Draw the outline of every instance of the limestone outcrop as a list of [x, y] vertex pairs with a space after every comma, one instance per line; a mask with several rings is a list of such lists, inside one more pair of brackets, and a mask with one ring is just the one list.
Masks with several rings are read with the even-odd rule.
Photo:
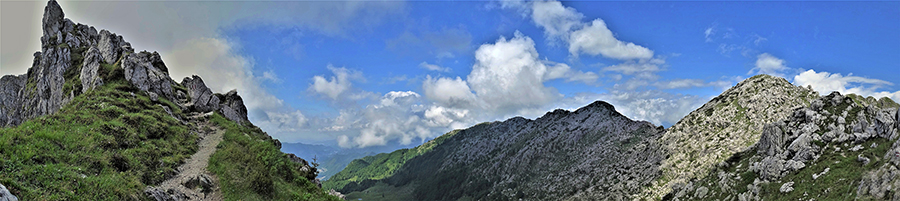
[[[177, 89], [179, 84], [169, 77], [168, 69], [158, 52], [135, 52], [129, 43], [123, 37], [106, 30], [97, 31], [94, 27], [73, 22], [66, 18], [57, 1], [49, 1], [44, 10], [42, 21], [41, 51], [35, 53], [32, 65], [24, 75], [5, 75], [0, 80], [0, 126], [15, 126], [26, 120], [54, 113], [60, 109], [75, 97], [88, 92], [111, 80], [105, 80], [110, 76], [115, 79], [124, 79], [139, 91], [147, 94], [155, 101], [162, 98], [178, 103], [186, 104], [201, 112], [219, 111], [229, 119], [238, 122], [248, 121], [246, 108], [236, 91], [221, 95], [216, 95], [196, 76], [187, 80], [198, 80], [198, 83], [187, 81], [184, 86], [193, 90], [184, 91]], [[226, 100], [220, 104], [219, 96]], [[190, 101], [185, 93], [192, 95]], [[108, 71], [122, 71], [117, 74]]]

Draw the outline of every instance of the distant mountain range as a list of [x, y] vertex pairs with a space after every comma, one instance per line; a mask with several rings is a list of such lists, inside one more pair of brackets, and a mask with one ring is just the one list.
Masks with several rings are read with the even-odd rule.
[[533, 120], [518, 117], [499, 122], [487, 122], [465, 129], [453, 131], [417, 147], [353, 160], [347, 167], [323, 183], [323, 188], [339, 190], [350, 199], [377, 200], [690, 200], [763, 200], [878, 199], [900, 199], [900, 175], [897, 167], [900, 163], [900, 127], [900, 105], [887, 98], [878, 99], [835, 93], [822, 97], [809, 88], [794, 86], [785, 79], [766, 75], [757, 75], [737, 84], [686, 116], [672, 127], [665, 129], [647, 122], [631, 120], [615, 111], [612, 105], [599, 101], [574, 111], [555, 110]]

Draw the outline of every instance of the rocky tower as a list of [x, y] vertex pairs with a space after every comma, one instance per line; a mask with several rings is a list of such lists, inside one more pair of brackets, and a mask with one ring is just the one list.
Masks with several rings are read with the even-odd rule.
[[701, 174], [708, 172], [714, 165], [722, 162], [735, 153], [748, 148], [759, 140], [763, 129], [764, 125], [789, 116], [794, 108], [807, 105], [818, 97], [817, 93], [808, 88], [794, 86], [785, 79], [766, 75], [757, 75], [737, 84], [681, 119], [678, 123], [667, 129], [667, 133], [659, 139], [659, 143], [663, 145], [670, 155], [661, 165], [662, 175], [652, 186], [644, 191], [641, 196], [647, 199], [659, 199], [668, 192], [674, 184], [683, 184]]
[[135, 53], [130, 44], [120, 36], [105, 30], [98, 31], [93, 27], [81, 24], [77, 24], [66, 18], [61, 8], [55, 0], [50, 0], [44, 10], [42, 24], [41, 51], [34, 53], [34, 62], [25, 75], [6, 75], [0, 78], [0, 126], [15, 126], [26, 120], [54, 113], [76, 96], [103, 84], [101, 73], [103, 66], [110, 66], [123, 69], [121, 76], [137, 88], [155, 98], [164, 98], [180, 105], [196, 105], [197, 100], [190, 99], [187, 95], [204, 94], [217, 98], [215, 102], [204, 102], [200, 111], [205, 112], [218, 110], [229, 119], [240, 122], [247, 121], [247, 111], [236, 91], [230, 92], [224, 95], [212, 93], [198, 77], [194, 76], [200, 82], [193, 82], [185, 78], [186, 83], [180, 85], [191, 85], [186, 93], [172, 88], [179, 85], [169, 77], [168, 69], [157, 52], [141, 52]]

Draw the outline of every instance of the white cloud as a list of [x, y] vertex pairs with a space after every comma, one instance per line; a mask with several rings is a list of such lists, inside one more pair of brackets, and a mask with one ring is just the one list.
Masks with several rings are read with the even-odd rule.
[[615, 65], [609, 66], [602, 68], [603, 71], [607, 71], [616, 72], [628, 75], [633, 75], [643, 73], [654, 73], [662, 70], [661, 66], [666, 62], [662, 59], [649, 59], [651, 60], [628, 61]]
[[584, 17], [581, 13], [579, 13], [572, 8], [563, 7], [559, 1], [538, 1], [531, 4], [533, 21], [540, 27], [544, 28], [545, 34], [550, 38], [556, 38], [564, 40], [568, 40], [569, 34], [574, 30], [584, 25], [581, 21]]
[[653, 51], [645, 47], [630, 42], [626, 42], [618, 40], [602, 19], [594, 19], [591, 23], [583, 22], [584, 15], [578, 12], [573, 8], [563, 6], [561, 2], [557, 1], [537, 1], [533, 2], [509, 1], [501, 2], [503, 8], [513, 8], [523, 12], [523, 16], [530, 14], [533, 21], [538, 27], [543, 28], [546, 36], [549, 40], [551, 44], [558, 42], [565, 42], [568, 46], [570, 54], [576, 57], [581, 54], [586, 54], [594, 56], [601, 55], [605, 57], [622, 60], [639, 59], [649, 59], [653, 58]]
[[653, 52], [647, 48], [628, 42], [624, 42], [619, 40], [614, 37], [612, 32], [608, 29], [604, 21], [596, 18], [590, 25], [586, 25], [583, 29], [578, 30], [571, 33], [569, 51], [573, 55], [577, 55], [580, 53], [586, 53], [594, 56], [598, 55], [602, 55], [606, 57], [623, 60], [636, 59], [649, 59], [653, 57]]
[[318, 75], [313, 77], [313, 83], [310, 85], [309, 90], [325, 95], [333, 100], [337, 100], [339, 95], [350, 89], [351, 85], [351, 78], [356, 79], [362, 79], [362, 74], [358, 71], [353, 71], [342, 67], [338, 68], [333, 66], [329, 64], [327, 67], [335, 76], [331, 76], [330, 79], [326, 79], [323, 75]]
[[657, 87], [664, 89], [690, 88], [697, 87], [701, 87], [708, 86], [709, 84], [702, 80], [698, 79], [674, 79], [676, 80], [672, 80], [664, 82], [657, 83]]
[[705, 42], [711, 42], [713, 41], [712, 37], [715, 33], [716, 32], [715, 27], [716, 26], [712, 26], [705, 29], [704, 34], [705, 38]]
[[469, 106], [473, 104], [475, 99], [475, 95], [471, 91], [466, 81], [462, 80], [459, 76], [454, 79], [450, 78], [432, 78], [431, 76], [427, 76], [422, 87], [427, 98], [443, 105], [454, 106]]
[[263, 72], [263, 74], [262, 79], [271, 81], [272, 82], [276, 83], [280, 83], [283, 81], [271, 70]]
[[439, 66], [434, 64], [430, 64], [426, 62], [423, 62], [419, 64], [419, 67], [432, 71], [446, 72], [450, 72], [450, 68], [447, 68]]
[[751, 38], [756, 38], [753, 41], [754, 44], [758, 46], [759, 45], [763, 42], [767, 41], [768, 39], [757, 34], [752, 34]]
[[671, 94], [659, 91], [642, 91], [638, 92], [630, 91], [613, 91], [607, 94], [596, 95], [598, 99], [605, 100], [615, 106], [617, 111], [630, 118], [638, 120], [645, 120], [657, 125], [665, 125], [670, 126], [677, 122], [683, 117], [704, 103], [705, 99], [695, 96], [676, 94]]
[[478, 48], [475, 53], [476, 62], [472, 71], [468, 76], [467, 80], [472, 89], [476, 92], [478, 98], [495, 108], [502, 111], [525, 107], [531, 107], [543, 105], [561, 97], [555, 89], [544, 86], [543, 82], [547, 80], [548, 68], [540, 59], [531, 39], [517, 32], [514, 37], [508, 40], [502, 37], [493, 44], [485, 44]]
[[767, 53], [759, 54], [754, 68], [750, 72], [751, 74], [754, 70], [759, 74], [768, 74], [783, 77], [782, 71], [789, 69], [785, 65], [785, 61], [776, 57], [772, 56], [773, 55]]
[[470, 111], [466, 109], [449, 108], [447, 107], [436, 106], [432, 106], [424, 112], [425, 123], [429, 126], [434, 127], [450, 127], [455, 129], [462, 127], [466, 125], [458, 125], [466, 120]]
[[890, 86], [894, 84], [883, 80], [852, 76], [852, 74], [844, 76], [839, 73], [819, 72], [818, 73], [811, 69], [794, 76], [794, 85], [805, 86], [810, 86], [816, 91], [823, 95], [836, 91], [840, 92], [843, 94], [851, 93], [866, 96], [872, 96], [877, 98], [884, 97], [888, 97], [896, 101], [900, 100], [900, 91], [891, 92], [889, 91], [879, 91], [878, 89], [884, 86]]

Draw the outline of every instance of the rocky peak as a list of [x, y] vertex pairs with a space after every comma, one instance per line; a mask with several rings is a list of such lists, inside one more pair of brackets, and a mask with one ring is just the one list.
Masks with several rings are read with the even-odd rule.
[[[199, 105], [200, 112], [207, 112], [217, 110], [225, 114], [228, 119], [239, 122], [247, 122], [247, 112], [241, 98], [234, 92], [224, 95], [212, 93], [198, 77], [199, 83], [187, 83], [197, 85], [190, 90], [177, 90], [179, 84], [169, 77], [167, 65], [163, 62], [159, 53], [142, 51], [135, 53], [131, 45], [121, 36], [106, 30], [97, 31], [94, 27], [75, 23], [65, 17], [62, 9], [55, 0], [50, 0], [44, 9], [42, 24], [41, 51], [35, 53], [33, 64], [25, 75], [7, 75], [2, 77], [0, 91], [0, 126], [15, 126], [26, 120], [56, 112], [74, 98], [104, 84], [107, 78], [114, 80], [123, 79], [156, 101], [161, 97], [176, 103]], [[185, 93], [199, 93], [193, 101], [187, 100]], [[225, 101], [220, 106], [219, 97]]]
[[747, 149], [759, 140], [764, 125], [790, 116], [795, 108], [808, 105], [813, 100], [818, 99], [818, 93], [807, 88], [795, 86], [783, 78], [766, 75], [757, 75], [738, 83], [699, 108], [693, 111], [669, 128], [660, 141], [668, 150], [670, 157], [662, 163], [663, 176], [651, 187], [645, 190], [644, 195], [652, 199], [658, 199], [670, 191], [672, 186], [676, 184], [683, 184], [701, 174], [708, 172], [714, 165], [722, 162], [735, 153]]
[[57, 36], [61, 32], [61, 28], [65, 28], [63, 26], [65, 15], [62, 9], [56, 0], [52, 0], [45, 6], [42, 21], [42, 25], [43, 35], [48, 38], [50, 37]]
[[[900, 194], [896, 194], [900, 186], [896, 185], [900, 177], [900, 156], [900, 144], [897, 140], [900, 135], [900, 131], [897, 127], [900, 109], [893, 107], [882, 107], [876, 104], [858, 104], [865, 101], [861, 96], [851, 94], [843, 95], [837, 92], [811, 101], [808, 107], [797, 107], [790, 110], [790, 115], [764, 126], [759, 141], [754, 147], [735, 155], [702, 178], [677, 187], [669, 196], [675, 200], [715, 200], [725, 198], [729, 200], [772, 200], [781, 199], [802, 200], [900, 200]], [[777, 187], [778, 191], [765, 191], [767, 187]], [[895, 105], [894, 101], [886, 100], [885, 105]], [[837, 187], [835, 181], [843, 184]], [[691, 193], [701, 191], [709, 193]]]

